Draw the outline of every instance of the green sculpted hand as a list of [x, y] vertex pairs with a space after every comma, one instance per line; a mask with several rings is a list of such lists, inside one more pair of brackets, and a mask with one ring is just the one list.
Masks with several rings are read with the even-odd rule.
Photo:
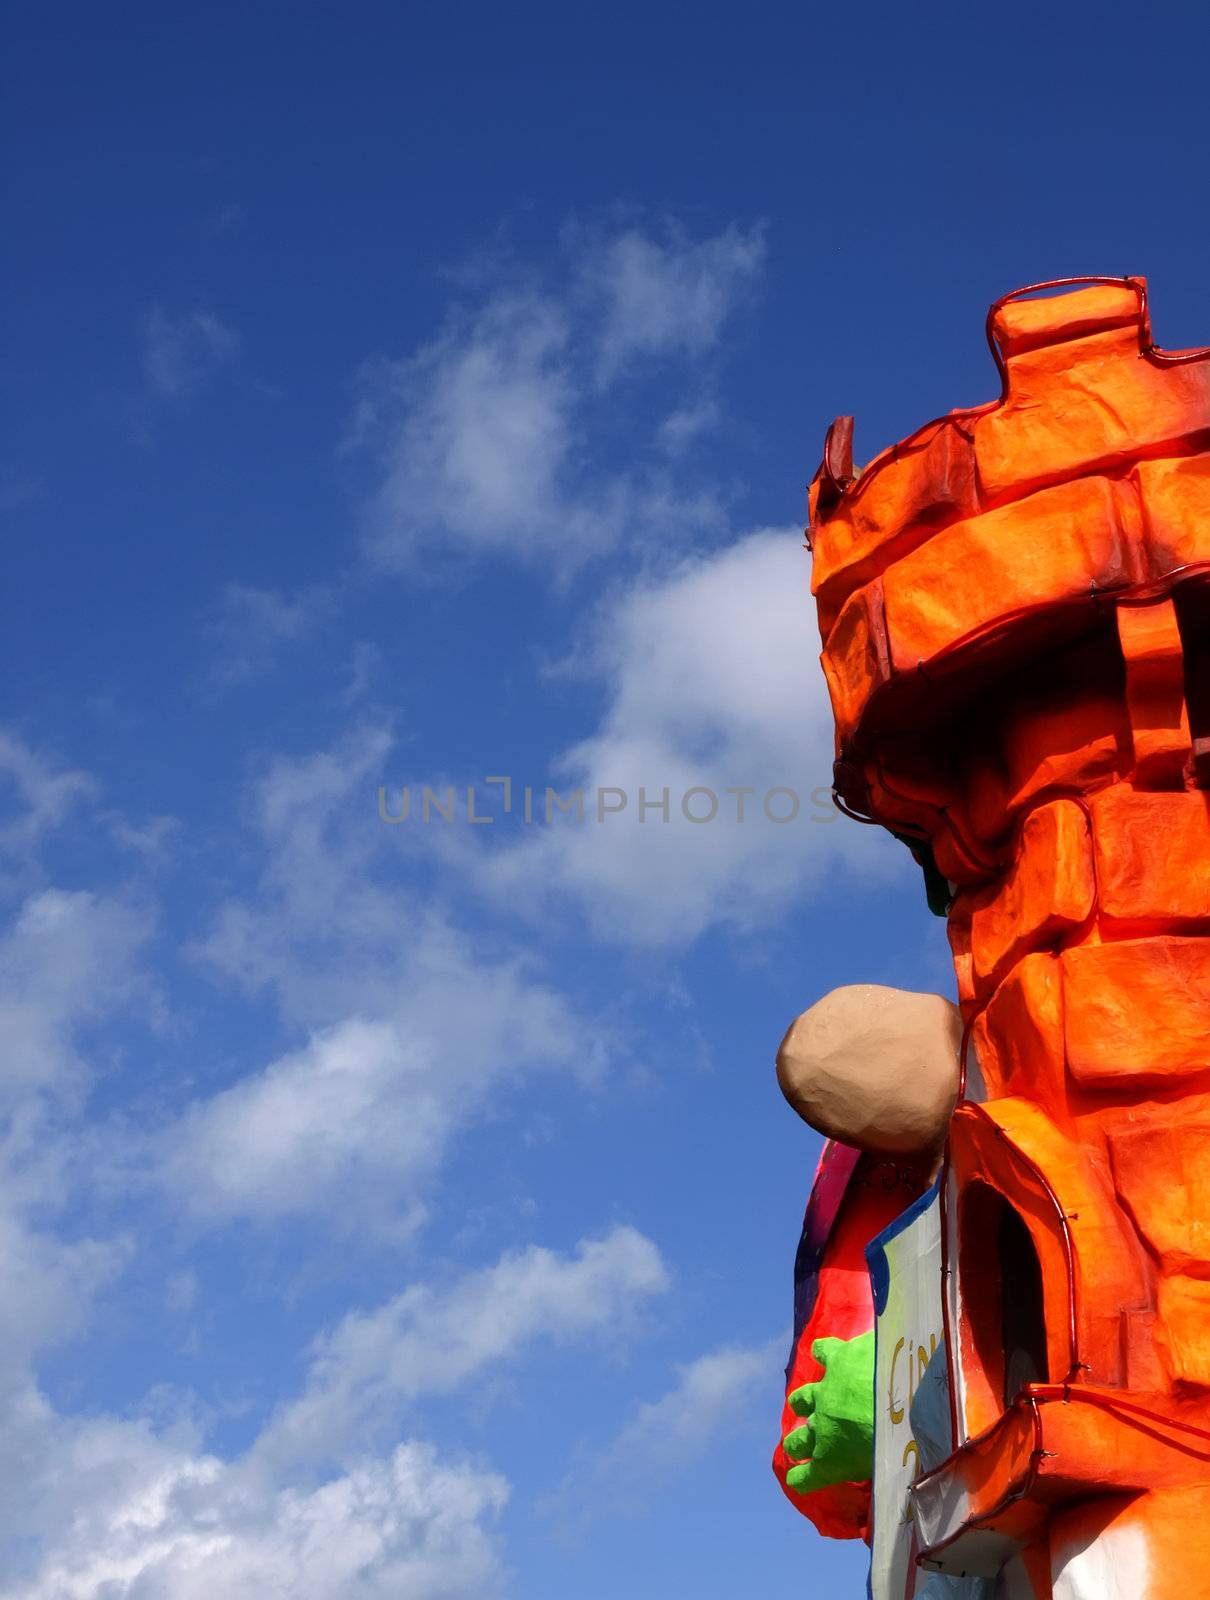
[[802, 1495], [837, 1483], [870, 1481], [873, 1471], [874, 1381], [874, 1331], [847, 1340], [827, 1336], [813, 1341], [811, 1353], [824, 1369], [824, 1377], [793, 1390], [787, 1400], [796, 1414], [809, 1420], [784, 1438], [783, 1447], [788, 1458], [799, 1463], [787, 1472], [787, 1485]]

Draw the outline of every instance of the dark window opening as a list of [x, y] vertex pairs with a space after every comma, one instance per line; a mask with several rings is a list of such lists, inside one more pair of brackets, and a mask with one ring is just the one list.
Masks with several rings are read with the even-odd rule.
[[1193, 780], [1199, 788], [1210, 789], [1210, 581], [1187, 581], [1174, 590], [1174, 599], [1184, 658], [1185, 697], [1193, 746]]
[[1047, 1374], [1046, 1336], [1041, 1267], [1028, 1229], [1017, 1212], [1006, 1203], [1001, 1206], [998, 1233], [1004, 1363], [1003, 1399], [1007, 1406], [1025, 1385], [1045, 1381]]
[[1042, 1270], [1030, 1230], [1021, 1216], [996, 1188], [977, 1180], [967, 1185], [960, 1206], [960, 1266], [963, 1302], [966, 1309], [979, 1376], [975, 1384], [994, 1414], [1008, 1406], [1026, 1384], [1048, 1381], [1049, 1369]]

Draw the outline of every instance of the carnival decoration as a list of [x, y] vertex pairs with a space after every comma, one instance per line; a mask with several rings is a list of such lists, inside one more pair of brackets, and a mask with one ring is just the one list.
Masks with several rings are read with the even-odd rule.
[[[781, 1073], [792, 1104], [832, 1139], [819, 1176], [913, 1160], [910, 1182], [890, 1189], [909, 1222], [863, 1210], [857, 1190], [815, 1210], [812, 1242], [800, 1250], [798, 1312], [777, 1473], [809, 1517], [816, 1495], [841, 1493], [804, 1446], [825, 1435], [826, 1371], [802, 1344], [870, 1331], [877, 1302], [941, 1306], [941, 1355], [913, 1367], [923, 1433], [939, 1396], [946, 1424], [914, 1464], [910, 1493], [874, 1474], [883, 1365], [867, 1361], [875, 1445], [848, 1501], [873, 1484], [873, 1539], [896, 1518], [911, 1534], [872, 1577], [876, 1599], [963, 1594], [1030, 1600], [1202, 1600], [1210, 1595], [1210, 654], [1210, 349], [1163, 351], [1153, 341], [1143, 278], [1064, 279], [1005, 295], [988, 313], [988, 339], [1003, 384], [999, 399], [931, 422], [857, 470], [851, 417], [833, 423], [810, 494], [812, 577], [836, 732], [835, 796], [841, 809], [902, 838], [922, 867], [931, 906], [946, 917], [962, 1018], [958, 1047], [937, 1032], [934, 1055], [955, 1077], [941, 1154], [922, 1149], [917, 1126], [897, 1152], [887, 1145], [879, 1066], [852, 1049], [845, 1095], [794, 1094], [815, 1069]], [[883, 1232], [859, 1317], [828, 1327], [829, 1272], [840, 1272], [852, 1306], [855, 1238]], [[928, 1214], [936, 1217], [936, 1248], [894, 1248]], [[825, 1532], [871, 1533], [852, 1505], [842, 1527], [813, 1516]], [[786, 1425], [808, 1406], [809, 1439]], [[935, 1175], [935, 1206], [920, 1198]]]

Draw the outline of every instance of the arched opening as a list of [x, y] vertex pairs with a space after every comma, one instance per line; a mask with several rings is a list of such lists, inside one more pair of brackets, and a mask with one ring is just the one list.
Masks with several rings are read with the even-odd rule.
[[1042, 1272], [1038, 1254], [1026, 1222], [1001, 1193], [984, 1182], [969, 1183], [962, 1197], [960, 1259], [962, 1302], [979, 1373], [970, 1375], [994, 1413], [1008, 1406], [1026, 1384], [1047, 1381], [1049, 1375]]
[[998, 1231], [998, 1247], [1002, 1311], [1002, 1346], [1004, 1354], [1003, 1400], [1007, 1406], [1025, 1385], [1047, 1380], [1047, 1350], [1041, 1266], [1028, 1228], [1015, 1209], [1002, 1200]]

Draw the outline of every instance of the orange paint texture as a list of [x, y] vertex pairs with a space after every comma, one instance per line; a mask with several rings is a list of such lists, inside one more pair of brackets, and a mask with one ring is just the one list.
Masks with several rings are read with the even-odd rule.
[[1189, 1595], [1190, 1571], [1210, 1574], [1210, 1523], [1191, 1524], [1180, 1564], [1172, 1565], [1172, 1506], [1210, 1503], [1210, 350], [1161, 352], [1151, 340], [1143, 279], [1119, 279], [1009, 297], [992, 308], [987, 329], [1004, 387], [999, 402], [949, 413], [854, 472], [848, 423], [833, 426], [810, 496], [816, 598], [837, 734], [836, 791], [847, 809], [921, 843], [952, 886], [950, 941], [972, 1044], [967, 1100], [953, 1115], [946, 1189], [951, 1374], [959, 1452], [917, 1487], [919, 1513], [941, 1570], [1059, 1569], [1073, 1525], [1125, 1525], [1151, 1550], [1145, 1596]]

